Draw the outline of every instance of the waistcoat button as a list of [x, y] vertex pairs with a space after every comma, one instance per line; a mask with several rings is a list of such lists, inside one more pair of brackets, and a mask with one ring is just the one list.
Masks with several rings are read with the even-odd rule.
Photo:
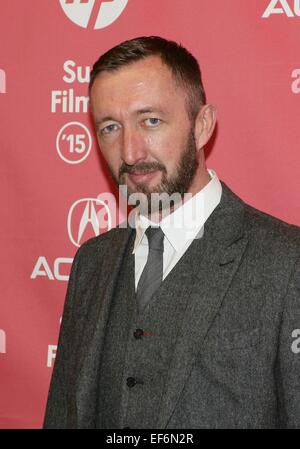
[[131, 377], [128, 377], [126, 381], [128, 387], [131, 388], [135, 386], [137, 382], [135, 378]]
[[144, 333], [142, 329], [136, 329], [133, 334], [136, 340], [137, 339], [141, 339], [141, 337], [142, 337]]

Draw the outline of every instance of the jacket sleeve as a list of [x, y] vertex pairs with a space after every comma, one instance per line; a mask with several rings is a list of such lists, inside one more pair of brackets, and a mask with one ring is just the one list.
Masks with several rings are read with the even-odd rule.
[[[72, 347], [73, 324], [72, 315], [73, 305], [75, 296], [78, 265], [80, 248], [74, 259], [71, 270], [67, 291], [62, 320], [61, 325], [56, 358], [52, 375], [48, 397], [44, 421], [44, 429], [58, 429], [72, 427], [68, 419], [70, 404], [67, 397], [67, 386], [70, 373], [68, 368]], [[72, 414], [74, 417], [74, 410]]]
[[280, 428], [300, 428], [300, 258], [299, 258], [289, 282], [282, 319], [282, 324], [280, 334], [278, 354], [278, 365], [279, 369], [278, 380], [278, 408], [280, 419]]

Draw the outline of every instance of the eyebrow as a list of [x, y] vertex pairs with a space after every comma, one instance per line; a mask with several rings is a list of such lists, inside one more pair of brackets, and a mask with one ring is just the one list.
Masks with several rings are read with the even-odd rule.
[[[140, 115], [148, 113], [164, 113], [166, 112], [159, 108], [144, 107], [146, 108], [139, 109], [133, 113], [137, 114], [135, 115]], [[98, 126], [105, 122], [110, 121], [119, 121], [117, 120], [111, 116], [104, 116], [95, 121], [96, 125]]]
[[140, 109], [136, 111], [137, 116], [139, 114], [151, 113], [156, 112], [160, 113], [164, 113], [166, 112], [159, 108], [157, 108], [146, 107], [141, 109]]
[[106, 117], [103, 117], [95, 121], [95, 123], [97, 126], [100, 125], [105, 122], [110, 121], [116, 121], [113, 117], [109, 116], [104, 116]]

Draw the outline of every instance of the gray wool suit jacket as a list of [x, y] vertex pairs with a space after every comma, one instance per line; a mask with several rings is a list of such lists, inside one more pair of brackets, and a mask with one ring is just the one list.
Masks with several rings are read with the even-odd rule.
[[[193, 281], [186, 284], [184, 291], [188, 301], [168, 371], [167, 379], [157, 417], [158, 428], [300, 428], [300, 230], [248, 206], [224, 185], [221, 202], [206, 222], [203, 237], [192, 244], [199, 245], [199, 256], [190, 261]], [[50, 388], [44, 424], [44, 428], [94, 428], [99, 374], [99, 357], [103, 346], [110, 305], [124, 250], [131, 230], [116, 228], [85, 243], [77, 252], [72, 268], [62, 322], [57, 355]], [[183, 276], [182, 282], [189, 278]]]

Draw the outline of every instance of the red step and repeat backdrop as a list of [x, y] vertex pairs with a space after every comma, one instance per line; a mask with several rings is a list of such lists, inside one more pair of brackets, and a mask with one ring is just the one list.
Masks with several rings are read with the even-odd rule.
[[47, 394], [55, 356], [61, 317], [71, 261], [79, 245], [88, 238], [103, 232], [96, 213], [105, 206], [98, 198], [105, 192], [114, 192], [114, 188], [106, 173], [105, 165], [99, 155], [88, 113], [87, 90], [90, 67], [100, 54], [121, 41], [141, 35], [159, 35], [182, 42], [200, 60], [208, 101], [216, 105], [218, 112], [218, 126], [214, 141], [208, 150], [208, 164], [235, 192], [252, 205], [291, 223], [300, 225], [300, 157], [299, 152], [300, 130], [300, 61], [299, 50], [300, 28], [300, 0], [14, 0], [0, 0], [0, 62], [1, 216], [0, 251], [1, 271], [0, 324], [0, 428], [40, 428], [42, 424]]

